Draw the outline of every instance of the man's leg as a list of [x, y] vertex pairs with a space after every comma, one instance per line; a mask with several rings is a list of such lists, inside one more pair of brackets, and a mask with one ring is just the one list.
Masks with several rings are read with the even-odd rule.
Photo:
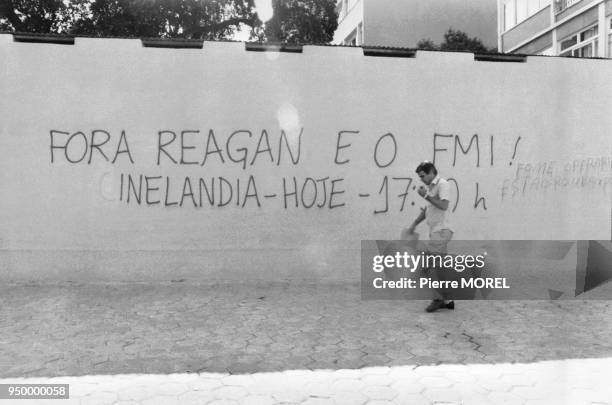
[[[448, 243], [452, 238], [453, 232], [446, 229], [430, 233], [430, 239], [428, 242], [428, 254], [441, 257], [446, 255]], [[434, 299], [428, 306], [426, 309], [427, 312], [433, 312], [439, 309], [445, 308], [450, 309], [454, 309], [454, 302], [444, 300], [447, 298], [444, 293], [444, 289], [437, 290], [434, 290]], [[444, 275], [446, 270], [443, 267], [439, 269], [435, 267], [430, 270], [432, 275], [435, 274], [437, 279], [441, 281], [445, 279]]]

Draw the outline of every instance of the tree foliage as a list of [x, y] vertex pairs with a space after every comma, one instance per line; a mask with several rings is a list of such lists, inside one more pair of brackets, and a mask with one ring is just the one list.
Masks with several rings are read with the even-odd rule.
[[487, 47], [482, 43], [480, 39], [474, 37], [474, 38], [469, 37], [466, 33], [458, 30], [449, 29], [444, 35], [444, 40], [440, 46], [440, 49], [444, 51], [461, 51], [484, 52], [488, 51]]
[[74, 34], [127, 36], [202, 39], [220, 39], [229, 37], [240, 23], [252, 26], [259, 24], [252, 0], [248, 1], [236, 0], [210, 0], [206, 1], [196, 0], [97, 0], [91, 4], [91, 16], [78, 21], [73, 30]]
[[199, 39], [230, 39], [235, 31], [244, 26], [252, 28], [255, 37], [261, 40], [308, 43], [330, 42], [337, 25], [337, 17], [335, 9], [335, 0], [273, 0], [274, 16], [265, 25], [259, 20], [253, 0], [27, 0], [0, 0], [0, 29], [22, 32], [53, 33], [69, 33], [78, 35], [176, 38]]
[[428, 39], [422, 39], [417, 43], [417, 47], [418, 49], [427, 50], [437, 50], [438, 48], [435, 44], [431, 39], [427, 38]]
[[39, 33], [60, 32], [66, 28], [69, 21], [70, 13], [67, 6], [60, 0], [0, 0], [0, 29], [7, 30], [12, 30], [20, 32], [32, 32]]
[[422, 39], [417, 44], [417, 49], [431, 50], [454, 51], [467, 51], [476, 53], [491, 52], [497, 50], [487, 48], [482, 42], [481, 40], [475, 37], [470, 37], [465, 32], [449, 28], [444, 35], [444, 41], [438, 46], [430, 39]]
[[265, 24], [264, 35], [267, 40], [294, 43], [298, 42], [305, 43], [328, 43], [333, 39], [333, 35], [338, 25], [338, 17], [335, 10], [336, 1], [322, 0], [273, 0], [272, 4], [274, 12], [273, 18]]

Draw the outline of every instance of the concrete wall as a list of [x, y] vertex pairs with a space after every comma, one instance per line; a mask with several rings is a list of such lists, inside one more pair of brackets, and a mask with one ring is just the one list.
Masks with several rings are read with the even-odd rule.
[[410, 47], [415, 47], [419, 40], [429, 38], [437, 44], [443, 41], [443, 35], [450, 28], [464, 31], [471, 37], [477, 37], [488, 47], [497, 47], [497, 6], [495, 0], [472, 0], [468, 1], [460, 0], [364, 0], [364, 14], [365, 44], [372, 45]]
[[[243, 43], [204, 43], [203, 49], [144, 49], [139, 40], [77, 38], [75, 45], [16, 43], [10, 35], [0, 35], [0, 112], [0, 272], [2, 279], [55, 281], [222, 280], [359, 280], [360, 240], [394, 238], [413, 220], [423, 202], [413, 189], [419, 184], [414, 169], [422, 159], [435, 160], [443, 177], [453, 178], [452, 208], [457, 239], [610, 239], [612, 195], [609, 96], [612, 92], [611, 61], [531, 57], [524, 63], [478, 62], [468, 53], [418, 52], [416, 58], [363, 57], [361, 49], [306, 46], [302, 54], [245, 51]], [[211, 204], [203, 188], [200, 202], [200, 179], [214, 194]]]

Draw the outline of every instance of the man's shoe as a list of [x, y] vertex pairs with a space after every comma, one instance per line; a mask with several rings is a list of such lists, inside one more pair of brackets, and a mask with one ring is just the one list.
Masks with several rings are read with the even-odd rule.
[[445, 308], [450, 310], [454, 310], [455, 306], [454, 301], [451, 301], [447, 303], [444, 302], [444, 300], [438, 299], [434, 299], [426, 308], [426, 312], [434, 312], [438, 310], [439, 309]]
[[435, 299], [431, 301], [431, 303], [425, 308], [426, 312], [434, 312], [442, 308], [446, 308], [446, 305], [443, 300], [439, 299]]

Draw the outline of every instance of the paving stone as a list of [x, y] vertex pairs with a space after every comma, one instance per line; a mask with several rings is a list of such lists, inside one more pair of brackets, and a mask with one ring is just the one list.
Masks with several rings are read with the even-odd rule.
[[368, 367], [363, 370], [364, 374], [367, 375], [387, 375], [391, 372], [390, 371], [389, 367], [384, 367], [381, 366], [377, 367]]
[[546, 398], [550, 398], [550, 394], [554, 395], [555, 391], [551, 391], [550, 389], [539, 389], [535, 387], [515, 386], [508, 391], [509, 392], [516, 395], [526, 400], [541, 400]]
[[506, 392], [492, 392], [488, 394], [488, 397], [492, 403], [503, 405], [523, 405], [524, 399], [519, 396], [512, 393]]
[[180, 403], [177, 397], [173, 396], [159, 395], [154, 396], [156, 397], [146, 399], [139, 401], [140, 404], [145, 405], [180, 405]]
[[410, 360], [415, 363], [413, 364], [422, 365], [434, 365], [439, 363], [439, 362], [436, 358], [429, 356], [416, 356]]
[[217, 399], [208, 403], [207, 405], [239, 405], [240, 403], [234, 400], [222, 399]]
[[366, 403], [369, 399], [361, 393], [355, 392], [340, 392], [333, 395], [331, 399], [333, 400], [335, 405], [362, 405]]
[[335, 364], [337, 367], [345, 369], [360, 369], [366, 366], [365, 362], [359, 359], [356, 360], [352, 359], [348, 359], [340, 358]]
[[248, 375], [230, 375], [220, 379], [221, 384], [228, 386], [241, 386], [243, 387], [251, 385], [255, 383], [255, 381], [252, 376]]
[[419, 379], [420, 384], [426, 387], [437, 388], [445, 388], [449, 387], [453, 385], [453, 381], [447, 377], [441, 375], [439, 376], [426, 376]]
[[416, 380], [404, 381], [394, 382], [390, 387], [396, 391], [400, 393], [414, 394], [421, 393], [426, 388], [419, 381], [415, 379]]
[[280, 391], [273, 392], [272, 396], [274, 400], [280, 403], [300, 403], [304, 401], [308, 398], [308, 395], [302, 392], [297, 390], [285, 391], [283, 386], [282, 388], [281, 386]]
[[151, 386], [145, 385], [136, 385], [118, 390], [117, 394], [118, 400], [123, 401], [136, 401], [136, 402], [152, 397], [150, 396], [161, 395], [162, 393], [156, 390], [153, 393], [151, 390]]
[[340, 391], [354, 391], [352, 392], [358, 391], [364, 388], [368, 384], [362, 380], [364, 379], [352, 379], [343, 378], [335, 380], [331, 387], [335, 392]]
[[428, 404], [430, 403], [429, 399], [422, 395], [417, 393], [401, 393], [392, 401], [396, 404], [405, 405], [417, 405]]
[[360, 379], [364, 384], [369, 385], [385, 386], [389, 386], [393, 383], [393, 379], [387, 374], [375, 375], [370, 374], [364, 376]]
[[156, 389], [154, 393], [167, 396], [177, 396], [190, 390], [187, 384], [178, 383], [174, 382], [161, 382]]
[[303, 402], [302, 401], [302, 405], [335, 405], [333, 400], [329, 398], [316, 398], [312, 397], [310, 398], [309, 398]]
[[370, 385], [361, 390], [361, 393], [370, 399], [383, 400], [391, 400], [397, 396], [398, 392], [391, 388], [387, 386], [380, 386]]
[[[94, 383], [75, 383], [71, 381], [69, 382], [70, 386], [70, 397], [80, 397], [88, 395], [94, 392], [99, 388], [98, 384]], [[57, 382], [53, 381], [52, 383], [56, 384], [60, 384], [63, 382]]]
[[462, 372], [456, 371], [452, 371], [445, 372], [444, 376], [448, 379], [455, 383], [472, 384], [476, 382], [476, 377], [467, 372], [467, 369]]
[[327, 383], [319, 382], [312, 382], [304, 385], [304, 392], [311, 396], [322, 397], [329, 397], [333, 395], [333, 390], [331, 384]]
[[482, 376], [476, 380], [476, 385], [477, 385], [490, 391], [509, 391], [513, 386], [509, 384], [502, 381], [496, 377], [486, 377]]
[[428, 387], [423, 390], [422, 395], [434, 403], [457, 403], [461, 402], [462, 394], [456, 390], [449, 388], [432, 388]]
[[255, 395], [253, 396], [249, 395], [241, 400], [241, 405], [271, 405], [275, 404], [275, 400], [270, 396], [260, 395]]
[[549, 405], [551, 404], [550, 400], [546, 399], [531, 399], [527, 400], [522, 404], [527, 405]]
[[104, 392], [95, 392], [97, 393], [81, 398], [81, 404], [86, 405], [95, 405], [112, 404], [118, 400], [116, 393]]
[[579, 403], [577, 402], [586, 403], [609, 403], [612, 399], [607, 392], [603, 392], [592, 389], [587, 389], [581, 388], [579, 389], [574, 389], [568, 392], [564, 395], [570, 403]]
[[352, 368], [354, 369], [346, 368], [348, 369], [343, 369], [335, 370], [333, 373], [335, 380], [346, 379], [359, 379], [363, 376], [364, 372], [362, 369], [358, 369]]
[[237, 386], [223, 386], [218, 388], [217, 388], [212, 392], [215, 398], [222, 399], [227, 399], [238, 400], [248, 395], [248, 391], [243, 387]]
[[521, 374], [511, 374], [509, 375], [502, 375], [500, 378], [501, 381], [513, 387], [520, 386], [532, 386], [536, 384], [537, 380], [533, 379], [533, 377], [527, 375]]
[[177, 397], [178, 403], [182, 405], [201, 405], [214, 400], [214, 396], [210, 392], [196, 391], [192, 391], [182, 394]]
[[191, 390], [210, 391], [214, 390], [214, 389], [222, 386], [221, 379], [209, 378], [200, 377], [199, 379], [195, 380], [187, 381], [186, 384]]

